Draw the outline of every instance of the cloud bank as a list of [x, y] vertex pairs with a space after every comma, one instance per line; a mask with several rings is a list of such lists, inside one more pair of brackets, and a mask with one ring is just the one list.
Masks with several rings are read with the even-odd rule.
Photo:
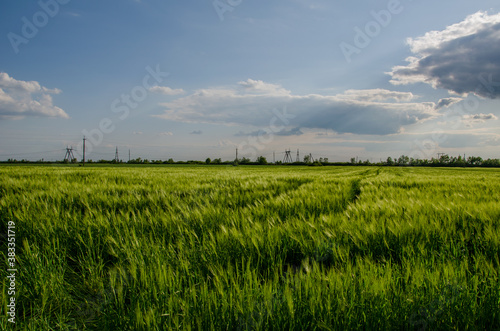
[[51, 94], [58, 94], [62, 91], [58, 89], [49, 89], [42, 86], [36, 81], [22, 81], [14, 79], [4, 72], [0, 72], [0, 119], [20, 119], [29, 116], [56, 117], [69, 118], [68, 114], [60, 108], [53, 105]]
[[199, 123], [212, 123], [230, 125], [249, 125], [261, 128], [268, 127], [275, 114], [271, 110], [287, 108], [287, 116], [292, 118], [280, 135], [301, 135], [300, 129], [330, 129], [340, 133], [369, 134], [384, 135], [397, 133], [401, 131], [403, 126], [415, 124], [437, 116], [437, 105], [432, 102], [411, 102], [415, 97], [412, 93], [391, 91], [379, 89], [369, 90], [350, 90], [338, 95], [320, 95], [316, 94], [296, 95], [280, 86], [251, 79], [238, 83], [235, 87], [200, 89], [189, 95], [172, 101], [160, 104], [165, 108], [164, 113], [156, 116], [160, 118], [182, 122]]
[[500, 14], [490, 15], [485, 12], [477, 12], [459, 23], [451, 25], [442, 31], [431, 31], [420, 37], [414, 39], [409, 38], [407, 42], [414, 56], [407, 58], [408, 65], [402, 66], [395, 66], [390, 73], [392, 77], [391, 83], [398, 85], [423, 82], [429, 84], [435, 88], [445, 89], [452, 93], [463, 95], [471, 93], [487, 98], [495, 99], [500, 97]]

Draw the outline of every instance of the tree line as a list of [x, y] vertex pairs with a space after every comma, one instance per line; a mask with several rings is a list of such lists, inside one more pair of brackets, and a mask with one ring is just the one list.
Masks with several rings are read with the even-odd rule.
[[[306, 155], [302, 161], [290, 163], [285, 163], [278, 161], [274, 163], [270, 162], [263, 156], [259, 156], [253, 161], [245, 157], [239, 158], [232, 161], [224, 161], [220, 158], [212, 159], [208, 158], [204, 161], [195, 160], [181, 161], [175, 161], [171, 158], [167, 160], [153, 160], [138, 158], [127, 161], [106, 160], [102, 159], [97, 161], [86, 160], [86, 163], [111, 164], [185, 164], [208, 165], [294, 165], [323, 166], [401, 166], [454, 167], [500, 167], [500, 159], [483, 159], [474, 155], [467, 158], [460, 156], [456, 157], [445, 154], [438, 158], [424, 159], [417, 159], [404, 155], [397, 158], [388, 157], [385, 161], [376, 162], [364, 161], [351, 158], [349, 162], [329, 162], [328, 158], [313, 159], [310, 155]], [[76, 159], [52, 162], [43, 160], [33, 161], [25, 160], [9, 159], [6, 161], [0, 161], [0, 163], [46, 164], [75, 164], [79, 163]]]

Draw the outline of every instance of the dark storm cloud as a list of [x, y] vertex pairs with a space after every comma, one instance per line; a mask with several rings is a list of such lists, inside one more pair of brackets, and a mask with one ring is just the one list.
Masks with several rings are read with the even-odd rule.
[[463, 95], [470, 93], [474, 93], [482, 97], [494, 99], [500, 97], [500, 14], [495, 15], [479, 12], [468, 17], [462, 22], [448, 27], [444, 30], [430, 32], [420, 38], [407, 40], [415, 56], [407, 59], [408, 66], [395, 66], [391, 73], [393, 84], [406, 84], [420, 82], [431, 84], [435, 88], [445, 89], [456, 94]]

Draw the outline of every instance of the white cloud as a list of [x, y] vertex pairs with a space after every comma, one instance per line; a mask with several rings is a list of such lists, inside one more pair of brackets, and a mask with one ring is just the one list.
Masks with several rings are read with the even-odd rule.
[[423, 36], [414, 39], [410, 37], [407, 41], [410, 46], [413, 53], [418, 53], [425, 56], [433, 54], [435, 50], [441, 49], [445, 43], [467, 36], [473, 36], [500, 23], [500, 14], [493, 15], [489, 15], [485, 12], [480, 11], [471, 15], [470, 15], [462, 22], [448, 26], [443, 31], [432, 31], [428, 32]]
[[62, 91], [58, 89], [49, 89], [42, 86], [36, 81], [22, 81], [14, 79], [4, 72], [0, 72], [0, 119], [19, 119], [28, 116], [35, 116], [56, 117], [69, 118], [66, 112], [60, 108], [53, 105], [51, 94], [58, 94]]
[[339, 98], [361, 101], [387, 101], [391, 100], [399, 102], [409, 102], [417, 97], [410, 92], [400, 92], [383, 89], [354, 90], [347, 90], [343, 93], [336, 96]]
[[244, 89], [246, 93], [250, 92], [254, 92], [262, 94], [283, 95], [289, 95], [290, 91], [287, 90], [276, 84], [266, 83], [261, 80], [255, 80], [249, 79], [246, 81], [242, 81], [237, 84]]
[[157, 93], [165, 95], [179, 95], [184, 93], [186, 92], [182, 89], [173, 89], [169, 87], [163, 86], [154, 86], [150, 88], [149, 87], [149, 91], [155, 93]]
[[[283, 131], [283, 134], [289, 133], [300, 134], [301, 128], [330, 129], [340, 133], [375, 134], [387, 134], [398, 133], [404, 125], [411, 125], [438, 116], [435, 102], [423, 102], [419, 103], [411, 102], [400, 103], [378, 102], [373, 100], [382, 100], [391, 99], [409, 101], [415, 97], [411, 93], [397, 92], [382, 90], [352, 90], [345, 94], [327, 96], [314, 94], [304, 95], [295, 95], [278, 85], [252, 80], [247, 80], [232, 88], [215, 88], [199, 90], [190, 95], [162, 104], [165, 108], [164, 113], [156, 116], [160, 118], [182, 122], [199, 123], [215, 123], [229, 125], [250, 125], [260, 128], [267, 128], [276, 115], [271, 111], [275, 109], [282, 109], [286, 105], [288, 113], [294, 116], [286, 125], [286, 129], [295, 131]], [[275, 125], [279, 126], [284, 124], [276, 121]]]
[[472, 93], [489, 98], [500, 98], [500, 14], [490, 15], [485, 12], [477, 12], [459, 23], [451, 25], [441, 31], [431, 31], [420, 37], [414, 39], [410, 37], [407, 41], [414, 56], [406, 58], [408, 64], [404, 66], [395, 66], [390, 73], [392, 77], [391, 83], [397, 85], [424, 82], [436, 88], [445, 89], [455, 94], [462, 95]]
[[159, 135], [166, 136], [173, 136], [173, 133], [171, 132], [162, 132], [160, 133], [159, 134]]
[[144, 133], [140, 131], [135, 131], [134, 130], [133, 135], [141, 135]]

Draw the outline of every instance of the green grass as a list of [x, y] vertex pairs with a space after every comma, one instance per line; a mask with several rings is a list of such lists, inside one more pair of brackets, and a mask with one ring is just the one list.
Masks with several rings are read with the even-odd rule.
[[[7, 221], [16, 222], [17, 264], [17, 328], [31, 330], [73, 329], [118, 330], [153, 329], [238, 330], [262, 329], [325, 330], [367, 329], [398, 330], [500, 329], [500, 169], [472, 169], [337, 167], [207, 167], [186, 166], [74, 168], [70, 167], [2, 166], [0, 170], [0, 234], [7, 234]], [[7, 292], [6, 267], [2, 267], [1, 329], [12, 328], [6, 318]], [[0, 258], [6, 262], [7, 245], [2, 239]]]

